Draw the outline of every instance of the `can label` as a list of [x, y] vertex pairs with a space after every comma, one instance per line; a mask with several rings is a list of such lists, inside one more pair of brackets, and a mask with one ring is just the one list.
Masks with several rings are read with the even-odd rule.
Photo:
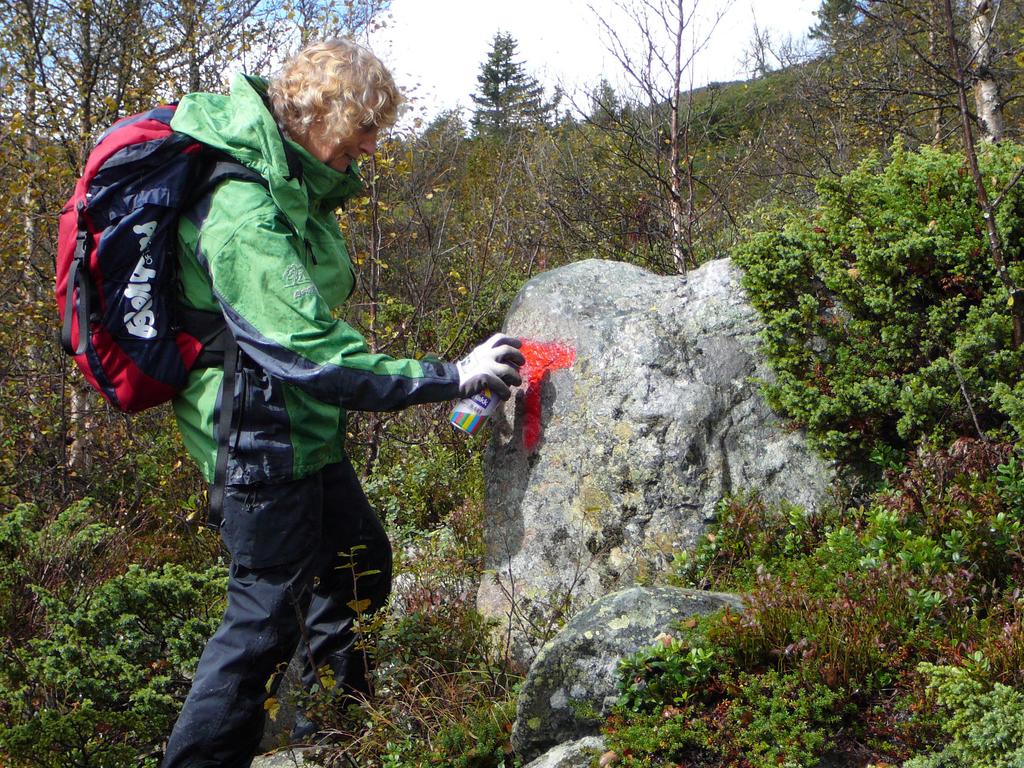
[[498, 398], [493, 396], [490, 389], [486, 388], [474, 396], [459, 401], [454, 408], [449, 421], [454, 427], [471, 435], [476, 433], [479, 428], [496, 409], [499, 402]]

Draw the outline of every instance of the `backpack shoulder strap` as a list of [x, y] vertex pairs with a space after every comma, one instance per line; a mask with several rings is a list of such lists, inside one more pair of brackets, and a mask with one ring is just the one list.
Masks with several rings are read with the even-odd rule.
[[[212, 364], [224, 363], [224, 374], [221, 388], [219, 413], [216, 426], [217, 450], [215, 465], [214, 481], [209, 490], [207, 525], [215, 529], [219, 528], [223, 521], [223, 502], [226, 477], [229, 438], [233, 413], [235, 381], [238, 364], [238, 346], [221, 316], [217, 316], [213, 323], [199, 319], [195, 326], [209, 335], [203, 353], [209, 356], [201, 362]], [[230, 179], [254, 182], [270, 188], [266, 179], [251, 169], [231, 159], [223, 159], [215, 162], [202, 180], [193, 198], [192, 206], [198, 204], [214, 192], [221, 183]]]
[[193, 204], [197, 203], [210, 194], [224, 181], [232, 179], [255, 182], [269, 189], [269, 184], [265, 178], [255, 171], [233, 160], [217, 160], [202, 180], [193, 198]]
[[[224, 361], [225, 351], [233, 342], [221, 313], [193, 309], [179, 303], [176, 308], [176, 316], [180, 319], [182, 328], [202, 342], [203, 350], [196, 362], [194, 367], [220, 367]], [[183, 210], [187, 211], [201, 205], [216, 189], [222, 182], [232, 179], [254, 182], [268, 189], [268, 182], [260, 174], [233, 160], [218, 159], [210, 164], [199, 177], [196, 189], [190, 196]]]

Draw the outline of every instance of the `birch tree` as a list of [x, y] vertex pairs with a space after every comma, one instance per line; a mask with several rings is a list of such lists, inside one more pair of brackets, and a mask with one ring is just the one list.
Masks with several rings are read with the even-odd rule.
[[224, 86], [224, 72], [236, 64], [241, 64], [244, 71], [259, 73], [279, 54], [279, 43], [281, 8], [278, 0], [152, 0], [147, 8], [147, 26], [152, 42], [152, 54], [159, 64], [159, 82], [155, 83], [151, 98], [176, 99], [183, 93], [199, 91], [222, 90]]
[[[1003, 243], [996, 222], [998, 207], [1005, 194], [1005, 190], [993, 201], [979, 167], [971, 116], [968, 108], [969, 68], [977, 68], [979, 59], [990, 59], [989, 40], [991, 33], [991, 24], [980, 25], [987, 31], [981, 38], [977, 34], [978, 20], [988, 3], [972, 1], [971, 6], [975, 16], [970, 20], [970, 37], [972, 46], [979, 44], [986, 48], [985, 54], [976, 48], [971, 52], [971, 65], [962, 60], [952, 0], [943, 0], [950, 65], [957, 90], [962, 138], [966, 162], [976, 189], [977, 203], [984, 221], [990, 255], [997, 274], [1007, 291], [1013, 319], [1013, 348], [1020, 348], [1024, 342], [1024, 292], [1011, 273]], [[979, 95], [980, 79], [975, 85], [975, 94], [978, 99], [980, 125], [991, 140], [996, 141], [1002, 134], [1002, 119], [997, 90], [989, 82]], [[1022, 174], [1018, 173], [1011, 186], [1018, 182]], [[984, 117], [980, 114], [982, 107], [988, 111]]]
[[612, 137], [613, 152], [639, 172], [654, 190], [652, 197], [666, 217], [670, 229], [669, 246], [673, 270], [682, 274], [699, 260], [695, 252], [702, 221], [710, 207], [723, 202], [715, 184], [701, 174], [695, 157], [708, 139], [711, 104], [708, 100], [699, 108], [694, 99], [695, 61], [710, 41], [715, 28], [730, 4], [716, 4], [710, 16], [702, 16], [698, 0], [624, 0], [617, 8], [630, 23], [629, 31], [617, 22], [599, 16], [609, 51], [621, 67], [632, 93], [625, 97], [627, 109], [617, 109], [617, 105], [602, 105], [600, 94], [591, 97], [598, 102], [596, 111], [604, 115], [601, 125], [594, 125]]
[[974, 78], [974, 96], [979, 124], [987, 141], [999, 142], [1005, 133], [1002, 103], [999, 84], [993, 71], [995, 45], [993, 41], [994, 29], [993, 20], [999, 9], [999, 0], [970, 0], [969, 5], [971, 16], [969, 24], [969, 36], [971, 53], [970, 70]]
[[291, 42], [294, 47], [300, 47], [310, 42], [341, 36], [349, 36], [366, 42], [369, 34], [382, 24], [382, 12], [389, 6], [390, 0], [346, 0], [339, 2], [332, 0], [284, 0], [282, 5], [283, 17], [293, 28], [296, 34]]
[[[67, 370], [51, 341], [47, 326], [51, 302], [55, 219], [50, 213], [58, 210], [99, 124], [113, 117], [122, 104], [132, 99], [132, 83], [140, 77], [139, 67], [146, 63], [138, 55], [141, 39], [143, 6], [141, 0], [109, 0], [78, 4], [61, 0], [4, 0], [0, 5], [4, 26], [3, 55], [10, 81], [6, 107], [16, 131], [4, 136], [5, 149], [11, 152], [23, 191], [18, 213], [22, 217], [24, 237], [18, 249], [4, 256], [18, 265], [21, 312], [9, 319], [11, 330], [29, 352], [15, 378], [29, 393], [29, 401], [56, 384], [68, 393], [69, 409], [53, 422], [67, 424], [59, 449], [68, 443], [68, 468], [77, 472], [89, 469], [89, 442], [94, 434], [86, 393], [79, 379], [66, 380], [59, 372]], [[52, 432], [52, 422], [41, 433]]]

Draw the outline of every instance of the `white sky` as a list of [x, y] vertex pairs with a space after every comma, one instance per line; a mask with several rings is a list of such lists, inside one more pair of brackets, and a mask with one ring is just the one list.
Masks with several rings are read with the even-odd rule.
[[[398, 83], [414, 101], [413, 113], [429, 120], [443, 110], [461, 107], [472, 111], [471, 94], [477, 90], [476, 78], [497, 31], [509, 33], [517, 40], [519, 56], [527, 71], [550, 90], [558, 83], [571, 92], [597, 84], [603, 74], [618, 89], [625, 85], [619, 66], [607, 51], [605, 37], [592, 6], [613, 23], [621, 36], [631, 35], [634, 25], [615, 13], [616, 0], [393, 0], [383, 28], [370, 36], [369, 44], [393, 72]], [[735, 0], [718, 24], [710, 43], [693, 68], [694, 86], [746, 78], [741, 59], [751, 40], [754, 21], [776, 41], [803, 38], [815, 20], [812, 13], [820, 7], [820, 0]], [[701, 13], [712, 14], [728, 5], [714, 0], [697, 0]], [[692, 6], [695, 0], [685, 0], [685, 6]]]

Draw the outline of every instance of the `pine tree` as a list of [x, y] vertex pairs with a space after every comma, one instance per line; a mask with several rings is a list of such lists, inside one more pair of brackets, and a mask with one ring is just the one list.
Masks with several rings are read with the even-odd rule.
[[835, 47], [838, 38], [863, 19], [862, 13], [855, 0], [822, 0], [820, 8], [813, 13], [819, 21], [809, 31], [809, 38], [820, 41], [831, 50]]
[[517, 60], [517, 42], [510, 34], [498, 32], [494, 37], [491, 50], [478, 75], [479, 91], [471, 96], [476, 106], [472, 120], [472, 127], [475, 135], [498, 136], [503, 137], [518, 129], [532, 127], [546, 123], [556, 104], [543, 101], [543, 88], [537, 80], [526, 73], [522, 62]]
[[586, 120], [595, 125], [606, 127], [612, 124], [616, 118], [621, 116], [624, 105], [610, 83], [606, 78], [602, 78], [594, 89], [589, 93], [589, 115]]

